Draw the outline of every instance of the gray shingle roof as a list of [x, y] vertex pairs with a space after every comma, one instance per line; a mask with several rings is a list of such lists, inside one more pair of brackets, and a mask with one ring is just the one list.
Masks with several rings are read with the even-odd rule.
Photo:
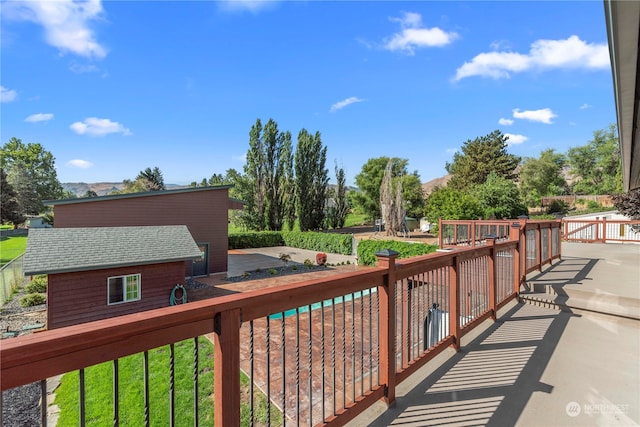
[[24, 261], [24, 275], [46, 274], [94, 270], [136, 265], [141, 265], [193, 259], [202, 254], [185, 224], [175, 226], [111, 227], [66, 228], [30, 229]]

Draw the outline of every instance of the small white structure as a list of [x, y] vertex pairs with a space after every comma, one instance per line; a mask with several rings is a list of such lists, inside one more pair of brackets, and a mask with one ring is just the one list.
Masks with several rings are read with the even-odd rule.
[[52, 228], [52, 225], [47, 222], [44, 217], [40, 216], [29, 216], [31, 217], [27, 217], [26, 223], [26, 227], [29, 228]]

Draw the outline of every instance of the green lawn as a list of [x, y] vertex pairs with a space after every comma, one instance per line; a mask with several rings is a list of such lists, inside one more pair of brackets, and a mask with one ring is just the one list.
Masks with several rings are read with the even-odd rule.
[[367, 220], [367, 218], [365, 214], [355, 214], [352, 213], [348, 214], [345, 220], [345, 227], [349, 227], [353, 226], [362, 225], [366, 224]]
[[[120, 426], [138, 426], [144, 424], [143, 354], [136, 354], [118, 360], [119, 382]], [[111, 426], [113, 422], [113, 398], [112, 393], [113, 363], [107, 362], [85, 369], [86, 421], [87, 426]], [[169, 426], [169, 345], [152, 350], [148, 352], [149, 364], [150, 400], [149, 419], [152, 426]], [[193, 413], [194, 400], [193, 391], [193, 339], [175, 344], [175, 410], [177, 426], [194, 426]], [[198, 341], [199, 361], [198, 391], [199, 395], [199, 425], [213, 425], [213, 344], [202, 336]], [[60, 427], [78, 425], [78, 404], [79, 400], [78, 381], [79, 375], [77, 371], [64, 375], [56, 392], [55, 404], [60, 407], [60, 417], [58, 423]], [[256, 396], [256, 410], [260, 422], [266, 420], [266, 398], [261, 394]], [[243, 402], [241, 407], [242, 425], [248, 425], [249, 409], [247, 403]], [[272, 405], [272, 420], [277, 419], [276, 425], [280, 425], [281, 413]], [[246, 376], [240, 380], [242, 389], [247, 391], [249, 382]]]
[[27, 236], [9, 236], [7, 237], [2, 237], [0, 240], [0, 265], [3, 265], [22, 254], [26, 249], [27, 240]]

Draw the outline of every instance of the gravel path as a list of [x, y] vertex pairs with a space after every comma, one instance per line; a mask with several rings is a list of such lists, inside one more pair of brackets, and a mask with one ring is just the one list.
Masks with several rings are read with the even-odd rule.
[[[40, 383], [34, 383], [7, 390], [2, 393], [2, 426], [13, 427], [40, 426]], [[13, 295], [12, 299], [0, 308], [0, 330], [3, 334], [2, 339], [10, 340], [14, 334], [18, 336], [33, 333], [35, 325], [46, 325], [46, 304], [25, 308], [21, 307], [19, 303], [20, 298], [25, 295], [24, 287]]]

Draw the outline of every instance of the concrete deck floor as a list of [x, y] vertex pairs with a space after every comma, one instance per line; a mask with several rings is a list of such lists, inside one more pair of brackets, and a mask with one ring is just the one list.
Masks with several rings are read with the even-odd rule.
[[352, 427], [397, 425], [408, 426], [460, 426], [479, 425], [502, 426], [640, 426], [640, 321], [627, 318], [590, 312], [595, 307], [602, 311], [619, 311], [619, 305], [631, 305], [635, 309], [640, 303], [640, 245], [562, 243], [562, 261], [542, 273], [529, 278], [530, 283], [550, 284], [558, 295], [580, 295], [578, 299], [591, 303], [585, 310], [574, 310], [569, 307], [562, 311], [526, 304], [515, 304], [505, 307], [496, 323], [487, 322], [464, 341], [462, 351], [456, 353], [451, 350], [440, 355], [399, 386], [395, 405], [388, 408], [381, 401], [348, 425]]

